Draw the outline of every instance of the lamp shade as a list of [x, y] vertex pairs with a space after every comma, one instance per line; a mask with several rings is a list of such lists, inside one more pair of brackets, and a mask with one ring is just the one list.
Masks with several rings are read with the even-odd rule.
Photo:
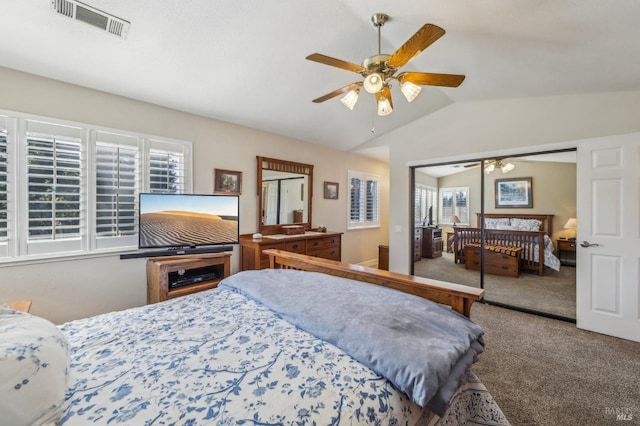
[[461, 221], [457, 215], [454, 215], [451, 220], [454, 226], [459, 223], [461, 222]]
[[515, 166], [511, 163], [505, 163], [507, 164], [503, 164], [501, 168], [502, 172], [503, 173], [507, 173], [515, 168]]
[[492, 173], [495, 168], [495, 163], [493, 162], [487, 165], [486, 166], [484, 170], [486, 174]]
[[564, 226], [565, 229], [572, 229], [577, 228], [577, 222], [576, 218], [570, 218], [566, 223]]
[[378, 92], [382, 89], [384, 82], [383, 76], [378, 73], [372, 73], [367, 76], [364, 81], [363, 84], [364, 89], [369, 93], [373, 94]]
[[342, 98], [341, 97], [341, 102], [348, 108], [352, 111], [355, 105], [358, 100], [359, 94], [359, 89], [355, 89], [350, 91]]
[[407, 100], [409, 102], [410, 102], [416, 98], [422, 89], [421, 87], [413, 83], [409, 82], [401, 82], [400, 87], [401, 91]]
[[383, 96], [381, 96], [379, 101], [378, 102], [378, 115], [381, 116], [385, 116], [391, 113], [393, 109], [389, 100]]

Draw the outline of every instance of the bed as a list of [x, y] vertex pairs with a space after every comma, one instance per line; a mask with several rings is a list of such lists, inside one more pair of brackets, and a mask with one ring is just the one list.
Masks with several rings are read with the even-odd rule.
[[[509, 214], [485, 213], [484, 244], [500, 247], [515, 247], [520, 248], [520, 269], [542, 276], [546, 266], [558, 271], [561, 263], [554, 253], [554, 248], [551, 238], [553, 232], [552, 223], [554, 215], [524, 214]], [[477, 212], [477, 228], [464, 228], [458, 227], [454, 228], [453, 247], [455, 263], [464, 263], [464, 249], [467, 244], [479, 244], [482, 240], [482, 215]]]
[[[271, 269], [241, 272], [224, 279], [217, 288], [154, 304], [70, 322], [57, 327], [43, 319], [3, 308], [0, 317], [0, 329], [9, 339], [4, 339], [0, 414], [12, 424], [86, 425], [91, 424], [161, 425], [390, 424], [509, 424], [494, 400], [469, 368], [483, 349], [482, 332], [468, 317], [472, 302], [480, 298], [483, 290], [445, 283], [430, 283], [422, 279], [269, 249]], [[17, 338], [36, 328], [33, 342], [20, 346]], [[46, 389], [36, 396], [28, 393]], [[7, 379], [14, 372], [18, 379]]]

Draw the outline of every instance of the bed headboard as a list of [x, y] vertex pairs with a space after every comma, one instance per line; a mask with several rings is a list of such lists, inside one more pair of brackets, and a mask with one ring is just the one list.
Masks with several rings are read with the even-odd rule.
[[[552, 236], [553, 232], [553, 219], [554, 215], [540, 214], [527, 214], [505, 213], [485, 213], [484, 216], [486, 218], [508, 218], [531, 219], [536, 219], [542, 222], [540, 230], [546, 232], [547, 235]], [[477, 227], [480, 228], [482, 224], [482, 216], [480, 213], [476, 213], [477, 217]]]

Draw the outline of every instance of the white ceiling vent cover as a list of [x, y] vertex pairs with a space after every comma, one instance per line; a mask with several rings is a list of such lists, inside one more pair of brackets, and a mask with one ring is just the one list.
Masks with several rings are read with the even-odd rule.
[[91, 25], [121, 38], [126, 38], [130, 26], [130, 22], [107, 13], [81, 2], [74, 0], [51, 0], [51, 4], [52, 10], [56, 13]]

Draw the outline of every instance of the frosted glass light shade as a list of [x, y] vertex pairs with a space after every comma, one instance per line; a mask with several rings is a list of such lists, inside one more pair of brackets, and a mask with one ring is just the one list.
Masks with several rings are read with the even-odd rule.
[[374, 94], [378, 92], [382, 89], [384, 81], [382, 75], [378, 73], [372, 73], [366, 77], [364, 81], [363, 86], [368, 93]]
[[507, 173], [514, 169], [516, 167], [511, 163], [506, 163], [501, 166], [502, 173]]
[[418, 95], [422, 91], [422, 87], [410, 82], [401, 82], [400, 87], [401, 91], [407, 100], [408, 102], [412, 102]]
[[484, 170], [486, 174], [489, 174], [494, 171], [495, 167], [495, 163], [493, 162], [486, 166]]
[[359, 97], [359, 89], [355, 89], [350, 91], [345, 95], [345, 96], [341, 98], [341, 102], [348, 108], [352, 111]]
[[378, 115], [381, 116], [385, 116], [391, 113], [393, 109], [389, 100], [383, 96], [381, 96], [379, 101], [378, 102]]

